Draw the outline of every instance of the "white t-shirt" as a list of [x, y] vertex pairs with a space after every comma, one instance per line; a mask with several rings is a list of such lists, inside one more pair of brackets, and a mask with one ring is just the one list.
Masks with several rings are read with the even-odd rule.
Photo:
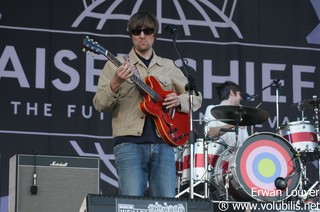
[[[205, 129], [205, 135], [207, 135], [210, 127], [217, 127], [222, 126], [227, 124], [220, 121], [218, 121], [212, 116], [211, 111], [211, 109], [218, 105], [208, 105], [205, 112], [204, 119], [208, 121], [205, 124], [204, 131]], [[227, 144], [229, 147], [237, 145], [236, 144], [236, 133], [234, 132], [227, 132], [219, 137], [218, 140], [219, 138], [220, 142]], [[246, 127], [239, 127], [238, 132], [238, 146], [247, 138], [249, 137], [248, 132]]]

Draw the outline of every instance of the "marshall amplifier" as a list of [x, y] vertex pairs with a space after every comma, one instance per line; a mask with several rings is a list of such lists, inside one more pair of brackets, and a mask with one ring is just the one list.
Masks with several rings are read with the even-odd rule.
[[104, 196], [93, 194], [88, 194], [84, 199], [79, 212], [114, 212], [142, 212], [167, 211], [195, 212], [213, 212], [213, 204], [208, 200], [195, 200], [187, 199], [165, 198], [155, 198], [124, 196]]
[[9, 212], [29, 212], [33, 211], [58, 212], [74, 212], [78, 211], [84, 198], [89, 193], [99, 193], [99, 185], [100, 173], [99, 158], [91, 157], [62, 156], [44, 155], [35, 155], [19, 154], [10, 158], [9, 171]]

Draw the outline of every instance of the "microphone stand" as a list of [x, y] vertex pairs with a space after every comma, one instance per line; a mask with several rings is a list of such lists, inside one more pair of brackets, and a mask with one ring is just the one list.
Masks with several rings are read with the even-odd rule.
[[251, 96], [250, 97], [250, 98], [254, 98], [259, 96], [259, 94], [263, 92], [266, 89], [270, 87], [275, 86], [276, 88], [276, 114], [277, 130], [279, 127], [279, 95], [280, 85], [282, 84], [279, 82], [287, 76], [283, 76], [285, 77], [282, 77], [282, 79], [276, 79], [271, 82], [272, 83], [267, 86], [266, 86], [263, 88], [257, 93]]
[[186, 91], [188, 91], [189, 95], [189, 102], [190, 122], [190, 129], [189, 140], [190, 146], [189, 144], [190, 150], [190, 186], [189, 191], [190, 191], [189, 195], [190, 199], [194, 199], [194, 169], [193, 171], [194, 163], [194, 151], [195, 137], [193, 127], [193, 92], [198, 96], [199, 94], [196, 88], [195, 79], [191, 76], [186, 67], [186, 63], [182, 56], [181, 55], [177, 45], [176, 46], [177, 31], [175, 30], [170, 32], [173, 45], [175, 49], [178, 56], [182, 62], [182, 66], [184, 74], [187, 78], [188, 82], [185, 86]]
[[276, 89], [276, 116], [277, 128], [275, 129], [279, 129], [279, 96], [280, 84], [281, 86], [280, 80], [273, 80], [272, 85], [271, 83], [271, 87], [273, 85], [275, 85]]

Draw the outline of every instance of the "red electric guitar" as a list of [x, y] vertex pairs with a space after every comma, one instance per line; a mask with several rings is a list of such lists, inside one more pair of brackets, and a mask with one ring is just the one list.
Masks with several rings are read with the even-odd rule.
[[[164, 99], [167, 94], [172, 93], [172, 91], [167, 91], [162, 89], [158, 81], [153, 76], [149, 76], [145, 78], [145, 82], [137, 75], [133, 74], [130, 78], [140, 89], [143, 96], [144, 100], [140, 105], [141, 110], [147, 115], [153, 118], [157, 129], [160, 135], [165, 142], [169, 145], [175, 147], [184, 145], [187, 141], [189, 137], [190, 131], [189, 121], [190, 119], [190, 114], [180, 112], [176, 109], [170, 110], [165, 109], [162, 105]], [[112, 63], [118, 67], [123, 64], [113, 55], [93, 40], [85, 37], [83, 41], [84, 50], [85, 50], [106, 56]]]

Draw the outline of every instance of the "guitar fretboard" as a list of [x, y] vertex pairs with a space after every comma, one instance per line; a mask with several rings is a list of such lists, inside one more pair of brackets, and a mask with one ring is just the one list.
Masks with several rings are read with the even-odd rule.
[[[135, 84], [147, 94], [153, 99], [153, 101], [157, 102], [159, 99], [159, 95], [153, 90], [145, 83], [143, 82], [141, 78], [138, 74], [138, 70], [134, 70], [136, 71], [130, 78]], [[106, 57], [114, 64], [118, 67], [122, 65], [122, 64], [113, 54], [108, 51], [104, 51], [106, 52]]]

